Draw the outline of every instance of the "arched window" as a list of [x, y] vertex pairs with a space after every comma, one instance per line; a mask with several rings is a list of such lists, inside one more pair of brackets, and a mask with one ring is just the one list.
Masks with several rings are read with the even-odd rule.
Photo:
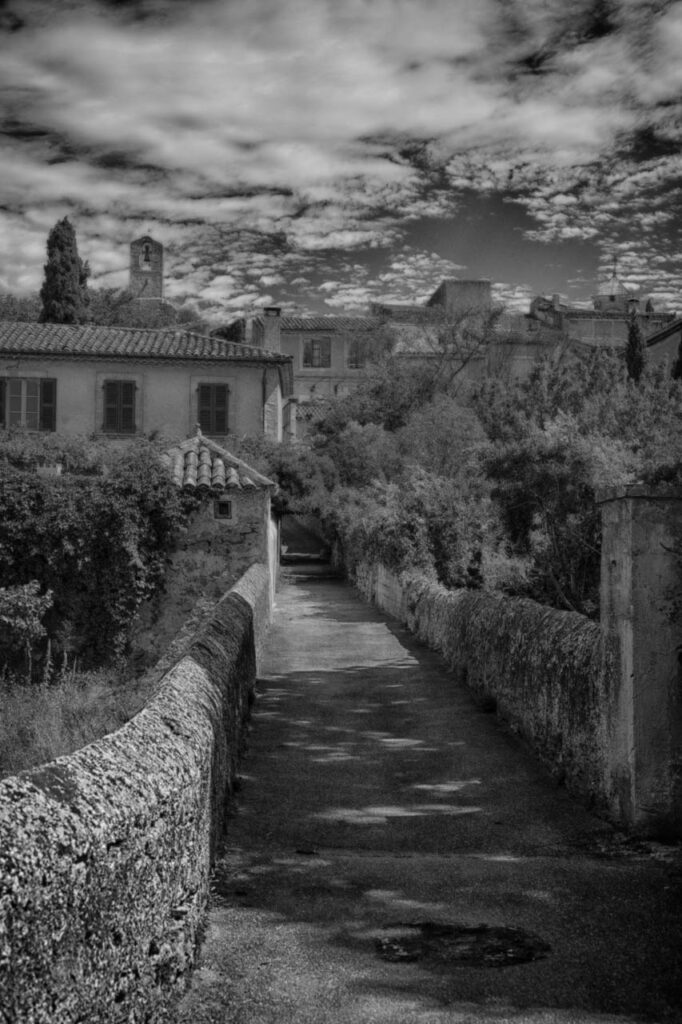
[[140, 257], [140, 266], [142, 270], [151, 271], [151, 258], [152, 248], [150, 242], [144, 243]]

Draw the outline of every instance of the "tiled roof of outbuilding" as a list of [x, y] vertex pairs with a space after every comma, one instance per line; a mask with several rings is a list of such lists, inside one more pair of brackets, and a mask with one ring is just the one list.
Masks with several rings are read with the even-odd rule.
[[198, 488], [218, 492], [233, 489], [260, 489], [271, 488], [276, 491], [277, 485], [241, 460], [198, 432], [196, 437], [189, 439], [170, 449], [162, 455], [162, 460], [170, 469], [174, 482], [178, 487], [192, 489]]
[[0, 327], [0, 352], [20, 355], [39, 355], [106, 358], [219, 361], [286, 363], [291, 357], [253, 346], [172, 328], [155, 330], [87, 325], [72, 325], [8, 322], [1, 322]]

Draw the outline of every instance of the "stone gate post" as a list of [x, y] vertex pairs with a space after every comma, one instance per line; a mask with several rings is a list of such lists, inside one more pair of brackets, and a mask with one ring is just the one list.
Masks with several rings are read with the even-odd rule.
[[640, 484], [600, 491], [597, 499], [602, 511], [601, 617], [603, 629], [618, 640], [619, 660], [607, 715], [610, 734], [609, 758], [614, 810], [624, 821], [650, 834], [682, 836], [682, 491], [659, 491]]

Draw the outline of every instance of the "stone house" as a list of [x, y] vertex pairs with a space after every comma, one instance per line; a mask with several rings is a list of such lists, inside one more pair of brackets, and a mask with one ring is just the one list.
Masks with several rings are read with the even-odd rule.
[[593, 309], [578, 308], [562, 303], [558, 294], [549, 299], [540, 295], [531, 301], [530, 317], [544, 326], [557, 330], [567, 338], [594, 347], [623, 348], [627, 341], [629, 321], [633, 315], [637, 318], [645, 340], [676, 320], [674, 314], [655, 310], [652, 301], [645, 296], [638, 295], [625, 287], [614, 271], [609, 280], [598, 285], [597, 292], [592, 299]]
[[152, 432], [179, 438], [190, 436], [198, 422], [204, 434], [223, 440], [233, 434], [265, 435], [280, 441], [286, 432], [287, 406], [292, 390], [291, 358], [282, 353], [171, 328], [158, 330], [31, 323], [0, 323], [0, 429], [20, 428], [32, 431], [54, 431], [67, 435], [97, 435], [118, 440]]
[[279, 525], [272, 513], [271, 498], [277, 491], [276, 484], [199, 431], [195, 436], [170, 449], [161, 456], [178, 487], [197, 496], [199, 505], [181, 545], [181, 551], [215, 556], [224, 561], [225, 571], [236, 581], [255, 561], [267, 565], [270, 573], [272, 597], [276, 588], [279, 559]]
[[474, 334], [476, 325], [488, 317], [492, 308], [491, 285], [489, 280], [448, 280], [441, 283], [424, 305], [373, 304], [367, 316], [306, 316], [282, 314], [280, 307], [266, 307], [261, 315], [233, 322], [226, 332], [229, 337], [274, 351], [291, 356], [295, 398], [302, 403], [314, 403], [319, 400], [346, 393], [365, 376], [367, 363], [389, 348], [404, 358], [429, 358], [427, 333], [432, 325], [444, 318], [450, 318]]

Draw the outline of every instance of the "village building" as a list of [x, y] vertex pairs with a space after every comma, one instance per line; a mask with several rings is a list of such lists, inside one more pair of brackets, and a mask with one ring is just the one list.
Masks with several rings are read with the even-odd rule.
[[[490, 280], [448, 280], [442, 282], [426, 303], [421, 305], [373, 304], [368, 315], [283, 315], [280, 306], [266, 307], [260, 315], [235, 321], [220, 333], [230, 338], [291, 356], [295, 398], [302, 406], [346, 393], [366, 376], [367, 363], [389, 350], [402, 357], [423, 359], [436, 355], [432, 333], [439, 323], [449, 321], [457, 326], [463, 340], [479, 338], [493, 309]], [[298, 417], [305, 420], [306, 410], [301, 406]]]
[[174, 438], [187, 438], [199, 423], [204, 433], [221, 441], [234, 434], [264, 435], [281, 441], [289, 429], [289, 398], [292, 388], [291, 359], [284, 354], [176, 329], [147, 330], [89, 325], [78, 326], [32, 323], [0, 323], [0, 428], [53, 431], [66, 435], [94, 435], [122, 439], [155, 433]]
[[278, 489], [274, 482], [198, 430], [195, 435], [171, 448], [161, 456], [178, 488], [196, 495], [199, 500], [197, 510], [190, 519], [189, 526], [180, 543], [176, 557], [181, 559], [183, 555], [206, 555], [220, 558], [230, 576], [236, 580], [254, 563], [267, 565], [270, 573], [272, 598], [276, 587], [279, 559], [279, 523], [273, 513], [271, 501]]
[[592, 309], [580, 308], [562, 302], [559, 296], [555, 295], [550, 298], [539, 296], [531, 300], [530, 317], [543, 325], [559, 332], [570, 340], [594, 347], [623, 348], [627, 342], [629, 324], [633, 316], [638, 322], [645, 340], [670, 324], [675, 318], [675, 314], [655, 310], [653, 302], [649, 297], [638, 295], [623, 284], [618, 277], [614, 268], [613, 274], [606, 282], [602, 282], [592, 300]]

